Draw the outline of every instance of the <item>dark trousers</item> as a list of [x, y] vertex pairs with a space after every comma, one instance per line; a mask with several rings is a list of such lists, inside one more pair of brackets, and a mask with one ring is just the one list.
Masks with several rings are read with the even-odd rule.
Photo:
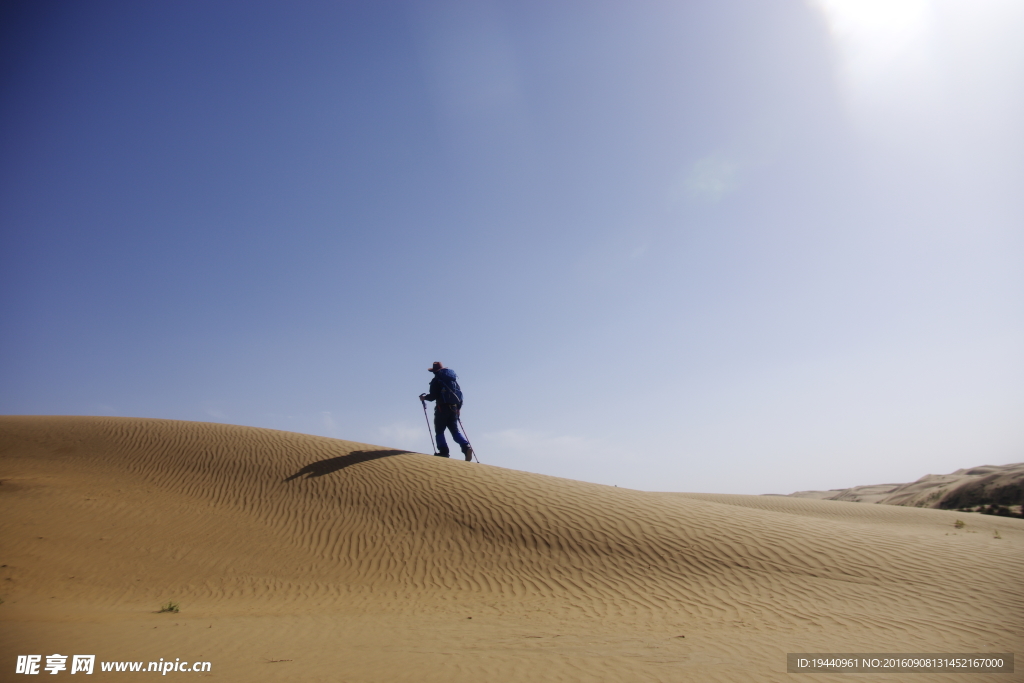
[[464, 451], [469, 442], [459, 430], [458, 420], [460, 407], [440, 403], [435, 407], [434, 424], [438, 449], [441, 455], [449, 455], [449, 448], [443, 432], [447, 429], [451, 434], [453, 439]]

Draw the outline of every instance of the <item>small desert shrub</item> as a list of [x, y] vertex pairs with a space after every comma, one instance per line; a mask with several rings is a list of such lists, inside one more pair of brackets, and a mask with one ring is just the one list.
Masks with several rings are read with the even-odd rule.
[[996, 539], [1000, 539], [1002, 538], [998, 530], [993, 530], [993, 538]]
[[965, 524], [966, 523], [959, 519], [957, 519], [954, 524], [955, 528], [960, 529], [964, 528]]
[[179, 604], [172, 601], [168, 601], [168, 603], [160, 607], [159, 613], [179, 613]]

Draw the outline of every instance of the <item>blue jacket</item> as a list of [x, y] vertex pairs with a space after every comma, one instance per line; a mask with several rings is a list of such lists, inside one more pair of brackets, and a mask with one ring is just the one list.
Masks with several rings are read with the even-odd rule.
[[429, 388], [430, 393], [423, 397], [428, 401], [433, 401], [437, 400], [439, 404], [444, 404], [461, 406], [463, 402], [463, 395], [459, 386], [456, 373], [452, 369], [445, 368], [438, 371], [434, 372], [434, 377], [430, 382]]

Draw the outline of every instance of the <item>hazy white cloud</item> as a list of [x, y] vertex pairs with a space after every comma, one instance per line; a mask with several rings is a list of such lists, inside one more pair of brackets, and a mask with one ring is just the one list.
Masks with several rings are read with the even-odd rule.
[[352, 439], [353, 436], [339, 425], [337, 420], [330, 411], [325, 410], [314, 413], [298, 414], [294, 415], [268, 414], [263, 416], [267, 427], [281, 430], [325, 436], [332, 438], [343, 438]]
[[326, 433], [332, 436], [337, 436], [338, 434], [337, 423], [330, 411], [322, 411], [319, 415], [319, 420]]
[[519, 428], [511, 428], [495, 431], [485, 432], [472, 442], [481, 463], [548, 475], [611, 485], [630, 486], [630, 477], [615, 469], [616, 463], [642, 461], [641, 455], [636, 452], [634, 445], [626, 447], [606, 439], [581, 436], [574, 434], [555, 434], [543, 431]]
[[568, 435], [552, 435], [541, 432], [513, 428], [484, 434], [481, 438], [487, 449], [509, 455], [526, 455], [539, 457], [580, 459], [603, 455], [610, 449], [599, 439]]
[[406, 422], [397, 422], [379, 428], [380, 444], [418, 452], [429, 452], [430, 444], [426, 421], [417, 425]]
[[[713, 203], [717, 203], [736, 190], [739, 185], [739, 176], [741, 165], [736, 159], [722, 152], [714, 152], [694, 162], [684, 176], [681, 183], [682, 193], [691, 198]], [[678, 197], [680, 193], [678, 188], [674, 194]]]
[[636, 260], [642, 258], [648, 250], [648, 243], [645, 242], [633, 248], [629, 255], [630, 260]]
[[611, 231], [589, 245], [574, 264], [574, 272], [578, 278], [589, 286], [614, 280], [626, 273], [634, 272], [635, 268], [641, 264], [648, 252], [651, 240], [651, 229], [647, 227], [633, 226]]

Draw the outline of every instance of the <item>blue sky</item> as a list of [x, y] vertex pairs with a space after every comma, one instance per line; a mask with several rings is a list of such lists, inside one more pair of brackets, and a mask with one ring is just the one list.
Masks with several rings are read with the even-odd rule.
[[146, 416], [270, 427], [429, 452], [420, 403], [434, 359], [458, 371], [466, 395], [465, 424], [483, 463], [641, 489], [759, 493], [911, 480], [927, 473], [1024, 459], [1024, 46], [1024, 5], [1010, 0], [717, 0], [713, 2], [443, 2], [8, 2], [0, 27], [0, 413]]

